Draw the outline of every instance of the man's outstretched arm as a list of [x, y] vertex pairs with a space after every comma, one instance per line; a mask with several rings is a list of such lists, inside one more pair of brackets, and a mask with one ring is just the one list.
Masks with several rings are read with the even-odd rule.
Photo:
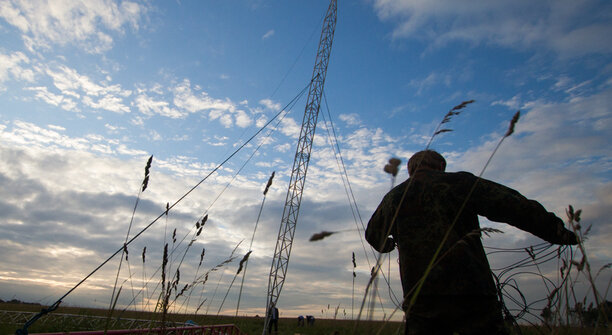
[[478, 214], [483, 215], [493, 221], [508, 223], [520, 229], [531, 233], [551, 243], [566, 245], [574, 245], [578, 243], [576, 235], [564, 227], [564, 222], [553, 213], [549, 212], [537, 201], [528, 199], [513, 189], [485, 179], [481, 179], [473, 195], [471, 202], [477, 209]]

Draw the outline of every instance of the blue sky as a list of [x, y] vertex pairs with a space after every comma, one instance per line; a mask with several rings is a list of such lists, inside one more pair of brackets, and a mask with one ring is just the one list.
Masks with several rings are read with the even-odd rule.
[[[154, 155], [149, 185], [136, 212], [132, 233], [144, 227], [219, 164], [284, 107], [309, 83], [327, 1], [46, 1], [36, 2], [11, 0], [0, 3], [0, 249], [0, 297], [52, 303], [123, 244], [148, 155]], [[594, 270], [610, 262], [612, 183], [610, 142], [612, 131], [612, 5], [605, 1], [494, 1], [361, 0], [338, 3], [338, 18], [325, 87], [325, 103], [318, 125], [287, 281], [279, 303], [282, 317], [309, 314], [332, 317], [335, 305], [351, 315], [352, 279], [351, 252], [357, 253], [356, 302], [361, 300], [370, 269], [357, 231], [341, 233], [315, 244], [307, 241], [314, 232], [357, 229], [323, 122], [331, 117], [360, 214], [365, 223], [392, 182], [382, 169], [392, 155], [403, 160], [398, 182], [407, 178], [405, 163], [412, 153], [422, 149], [447, 110], [467, 99], [477, 100], [448, 125], [455, 131], [437, 137], [432, 147], [447, 156], [449, 171], [466, 170], [478, 175], [516, 110], [523, 112], [514, 135], [506, 140], [483, 176], [516, 188], [562, 218], [568, 203], [584, 210], [583, 220], [593, 226], [587, 246]], [[180, 269], [194, 277], [201, 249], [207, 248], [201, 273], [227, 258], [241, 240], [237, 255], [246, 253], [262, 198], [261, 192], [272, 170], [277, 172], [256, 233], [240, 313], [263, 314], [267, 279], [306, 97], [302, 97], [269, 135], [256, 138], [130, 247], [130, 269], [140, 277], [152, 274], [160, 262], [164, 242], [176, 227], [179, 236], [186, 236], [203, 213], [209, 213], [210, 220]], [[65, 304], [107, 307], [118, 262], [111, 263], [65, 300]], [[505, 225], [483, 220], [483, 224], [501, 229], [506, 233], [484, 238], [484, 245], [520, 249], [540, 242], [537, 238]], [[215, 313], [237, 267], [236, 260], [213, 275], [202, 292]], [[525, 277], [520, 287], [532, 301], [545, 297], [541, 280]], [[235, 312], [236, 286], [222, 309], [227, 314]], [[511, 255], [489, 257], [493, 268], [511, 261]], [[401, 296], [397, 270], [391, 268], [392, 288]], [[604, 270], [597, 282], [604, 292], [611, 274]], [[137, 258], [145, 245], [150, 255], [144, 268]], [[385, 292], [383, 298], [387, 314], [395, 308]], [[555, 263], [543, 269], [555, 279]], [[136, 292], [143, 282], [133, 278], [130, 282]], [[235, 175], [260, 144], [251, 161]], [[203, 290], [195, 287], [192, 300]], [[122, 279], [130, 276], [124, 265]]]

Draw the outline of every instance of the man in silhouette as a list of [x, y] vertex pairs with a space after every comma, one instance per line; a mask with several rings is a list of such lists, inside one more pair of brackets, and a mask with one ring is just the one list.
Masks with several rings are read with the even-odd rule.
[[274, 326], [274, 333], [275, 335], [278, 331], [279, 309], [275, 306], [274, 302], [271, 302], [270, 305], [268, 317], [270, 318], [270, 320], [268, 328], [268, 334], [272, 334], [272, 329]]
[[[415, 153], [408, 162], [409, 179], [392, 189], [384, 198], [370, 219], [365, 235], [368, 242], [379, 252], [390, 252], [397, 246], [399, 252], [400, 272], [404, 296], [403, 308], [406, 314], [406, 334], [500, 334], [507, 334], [503, 321], [501, 304], [498, 300], [496, 288], [481, 240], [481, 233], [477, 215], [486, 216], [490, 221], [504, 222], [535, 235], [551, 243], [564, 245], [577, 244], [577, 239], [574, 233], [564, 228], [563, 221], [534, 200], [529, 200], [514, 190], [466, 172], [446, 173], [446, 160], [436, 151], [428, 150]], [[429, 267], [430, 269], [419, 292], [415, 290]], [[439, 246], [439, 252], [431, 267], [429, 265]]]

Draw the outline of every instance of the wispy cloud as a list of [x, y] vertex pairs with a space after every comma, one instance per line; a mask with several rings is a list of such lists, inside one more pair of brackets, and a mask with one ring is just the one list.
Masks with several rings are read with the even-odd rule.
[[75, 101], [69, 97], [60, 94], [56, 94], [48, 91], [47, 87], [41, 86], [36, 87], [29, 87], [25, 89], [27, 90], [35, 92], [35, 96], [36, 98], [46, 103], [54, 106], [58, 106], [65, 110], [70, 111], [77, 112], [81, 111], [77, 107], [77, 105]]
[[11, 0], [0, 3], [0, 16], [19, 30], [26, 45], [31, 52], [40, 49], [49, 49], [56, 45], [63, 46], [69, 44], [75, 45], [90, 53], [102, 53], [109, 50], [113, 44], [113, 39], [109, 32], [119, 33], [123, 32], [125, 26], [129, 26], [133, 29], [138, 29], [142, 17], [148, 10], [146, 5], [135, 2], [124, 1], [119, 4], [111, 1], [95, 0], [84, 2], [59, 2], [55, 1], [34, 3], [26, 0]]
[[[10, 79], [20, 80], [24, 80], [31, 83], [34, 79], [34, 71], [26, 67], [30, 63], [30, 59], [26, 55], [21, 52], [14, 52], [13, 54], [7, 55], [0, 53], [0, 86], [4, 82]], [[20, 65], [24, 63], [24, 66]]]
[[539, 2], [503, 0], [484, 3], [472, 0], [460, 1], [445, 0], [432, 2], [423, 0], [376, 0], [373, 5], [378, 15], [382, 20], [395, 22], [396, 26], [393, 32], [394, 38], [416, 38], [428, 40], [434, 46], [443, 46], [452, 41], [464, 41], [475, 44], [490, 44], [519, 49], [533, 50], [543, 48], [553, 51], [563, 57], [572, 57], [597, 53], [608, 54], [612, 52], [612, 45], [600, 42], [612, 33], [612, 24], [606, 16], [597, 14], [611, 11], [610, 2], [595, 0], [587, 0], [579, 3], [569, 2]]
[[275, 111], [279, 111], [281, 108], [281, 104], [270, 99], [263, 99], [259, 101], [260, 104], [269, 109]]
[[170, 107], [170, 103], [166, 101], [161, 100], [157, 100], [144, 94], [140, 94], [135, 100], [134, 102], [139, 111], [144, 114], [149, 116], [154, 115], [159, 115], [171, 118], [181, 118], [188, 114], [177, 109]]
[[339, 115], [339, 119], [347, 124], [347, 125], [352, 126], [357, 126], [361, 124], [361, 121], [358, 114], [352, 113], [348, 114], [341, 114]]
[[511, 109], [513, 109], [517, 110], [521, 108], [521, 100], [520, 95], [516, 95], [511, 98], [507, 100], [498, 100], [491, 103], [492, 106], [499, 105], [505, 106]]
[[185, 79], [180, 83], [172, 88], [174, 95], [174, 104], [179, 107], [193, 113], [204, 110], [211, 110], [230, 111], [236, 109], [235, 104], [228, 99], [223, 100], [210, 97], [207, 92], [194, 92], [191, 86], [191, 83], [189, 79]]
[[270, 30], [266, 32], [262, 37], [263, 40], [267, 39], [271, 37], [275, 34], [275, 31], [274, 30]]

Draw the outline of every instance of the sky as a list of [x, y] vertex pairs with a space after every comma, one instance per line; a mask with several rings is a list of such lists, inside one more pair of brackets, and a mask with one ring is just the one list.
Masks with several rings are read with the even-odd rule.
[[[241, 258], [251, 249], [240, 305], [240, 315], [264, 314], [268, 278], [306, 99], [301, 93], [310, 81], [327, 1], [118, 1], [108, 0], [42, 1], [8, 0], [0, 4], [0, 298], [52, 304], [150, 223], [154, 223], [130, 244], [117, 281], [122, 290], [118, 306], [153, 308], [165, 243], [171, 252], [168, 274], [180, 269], [180, 286], [201, 279], [171, 307], [179, 311], [235, 314], [242, 273], [229, 288]], [[446, 156], [448, 171], [467, 171], [479, 175], [517, 110], [522, 112], [514, 134], [504, 140], [482, 176], [504, 184], [539, 202], [565, 221], [567, 205], [582, 209], [582, 225], [591, 227], [585, 246], [594, 273], [612, 260], [612, 145], [612, 3], [605, 1], [356, 0], [339, 2], [337, 24], [287, 278], [278, 305], [282, 318], [309, 314], [320, 317], [356, 318], [375, 257], [359, 231], [390, 187], [408, 178], [405, 163], [414, 152], [424, 149], [446, 112], [463, 101], [476, 100], [444, 126], [453, 130], [436, 136], [431, 147]], [[527, 256], [523, 249], [543, 241], [510, 226], [481, 219], [482, 225], [504, 231], [483, 237], [484, 246], [516, 250], [488, 255], [495, 272]], [[63, 305], [108, 308], [121, 257], [116, 256], [64, 299]], [[384, 262], [391, 289], [381, 280], [375, 317], [389, 316], [396, 309], [391, 296], [401, 296], [396, 250]], [[537, 276], [525, 274], [514, 277], [529, 303], [546, 298], [547, 283]], [[559, 278], [557, 259], [542, 264], [539, 270], [554, 282]], [[403, 160], [395, 180], [382, 169], [391, 156]], [[603, 295], [609, 286], [610, 269], [603, 269], [595, 280]], [[147, 190], [140, 193], [146, 162], [153, 155]], [[578, 272], [578, 295], [590, 299], [587, 282]], [[339, 232], [318, 242], [308, 242], [310, 235], [323, 231]], [[195, 236], [195, 225], [206, 213], [209, 217], [200, 236]], [[273, 170], [276, 176], [265, 201], [262, 192]], [[348, 195], [339, 165], [343, 163], [351, 187]], [[333, 153], [336, 139], [342, 161]], [[177, 203], [165, 216], [166, 205]]]

